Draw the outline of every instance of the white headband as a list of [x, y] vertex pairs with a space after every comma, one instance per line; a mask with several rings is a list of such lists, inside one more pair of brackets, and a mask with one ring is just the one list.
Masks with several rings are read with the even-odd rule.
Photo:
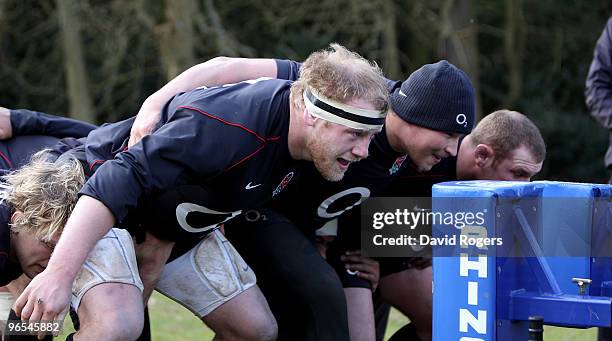
[[334, 101], [314, 93], [307, 89], [304, 91], [303, 96], [306, 107], [311, 114], [324, 120], [346, 126], [352, 128], [363, 130], [378, 130], [382, 128], [386, 115], [385, 111], [370, 110], [358, 108]]

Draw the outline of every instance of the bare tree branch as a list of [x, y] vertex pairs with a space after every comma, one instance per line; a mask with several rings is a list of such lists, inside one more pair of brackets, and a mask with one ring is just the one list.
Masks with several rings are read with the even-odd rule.
[[60, 26], [60, 33], [65, 59], [64, 63], [68, 90], [68, 95], [70, 106], [70, 111], [75, 118], [85, 121], [91, 122], [95, 122], [95, 118], [92, 101], [90, 96], [85, 64], [83, 57], [82, 46], [80, 35], [80, 22], [78, 16], [75, 12], [76, 2], [73, 0], [56, 0], [58, 17]]

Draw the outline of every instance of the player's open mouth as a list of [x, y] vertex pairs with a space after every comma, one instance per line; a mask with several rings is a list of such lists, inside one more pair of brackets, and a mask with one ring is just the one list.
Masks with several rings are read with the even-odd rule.
[[351, 162], [351, 161], [341, 158], [337, 158], [338, 163], [339, 163], [342, 168], [348, 168]]
[[442, 158], [434, 154], [432, 154], [433, 157], [435, 162], [438, 163], [440, 162]]

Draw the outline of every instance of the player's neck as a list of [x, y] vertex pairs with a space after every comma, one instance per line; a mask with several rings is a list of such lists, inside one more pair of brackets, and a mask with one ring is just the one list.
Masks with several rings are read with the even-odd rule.
[[292, 105], [290, 110], [289, 121], [288, 144], [289, 153], [294, 160], [307, 160], [309, 156], [306, 145], [306, 135], [304, 122], [301, 119], [300, 115], [296, 109]]
[[456, 171], [456, 175], [458, 180], [471, 180], [476, 178], [477, 172], [478, 165], [477, 167], [473, 154], [474, 154], [474, 148], [470, 134], [464, 138], [459, 146], [457, 154]]

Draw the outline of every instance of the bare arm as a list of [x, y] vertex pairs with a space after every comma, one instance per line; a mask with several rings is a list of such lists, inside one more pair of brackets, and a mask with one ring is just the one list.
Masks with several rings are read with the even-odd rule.
[[50, 321], [55, 320], [69, 304], [71, 293], [72, 284], [77, 273], [95, 244], [107, 233], [114, 224], [114, 217], [109, 209], [96, 199], [83, 195], [78, 201], [70, 217], [45, 270], [34, 278], [15, 303], [15, 312], [24, 320], [37, 321], [41, 320]]
[[10, 120], [10, 110], [6, 108], [2, 107], [0, 107], [0, 140], [9, 139], [12, 135], [12, 128]]
[[346, 254], [341, 256], [341, 259], [345, 264], [346, 269], [354, 273], [359, 278], [369, 281], [372, 287], [372, 292], [376, 291], [380, 276], [380, 271], [379, 264], [376, 260], [361, 255], [361, 250], [356, 250], [354, 251], [347, 251]]
[[178, 93], [188, 91], [203, 86], [207, 87], [239, 82], [245, 80], [266, 77], [276, 78], [277, 74], [276, 62], [272, 59], [256, 59], [217, 57], [191, 67], [172, 80], [159, 90], [147, 98], [139, 111], [131, 131], [129, 146], [136, 144], [143, 137], [150, 134], [159, 120], [161, 111], [166, 102]]

